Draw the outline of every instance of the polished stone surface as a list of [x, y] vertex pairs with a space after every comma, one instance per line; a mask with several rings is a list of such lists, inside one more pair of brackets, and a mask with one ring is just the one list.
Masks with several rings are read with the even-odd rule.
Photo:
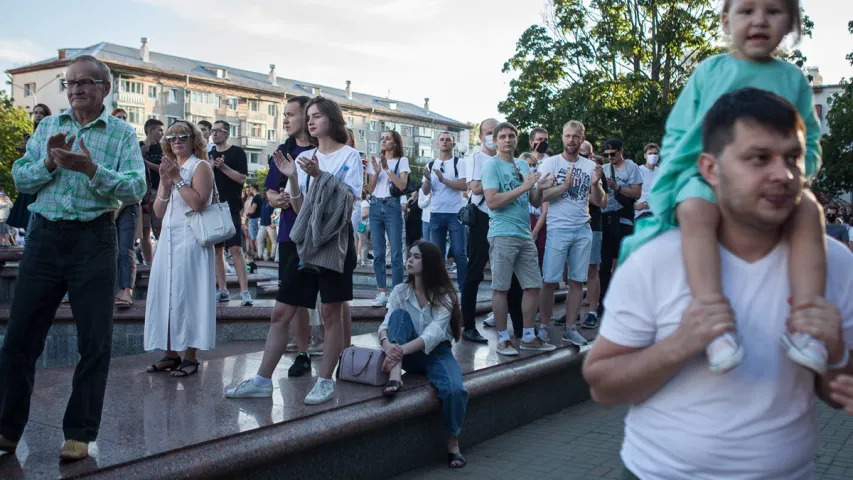
[[[135, 461], [149, 469], [162, 464], [174, 469], [180, 467], [168, 462], [179, 449], [195, 448], [198, 454], [191, 457], [196, 464], [223, 462], [233, 465], [238, 459], [227, 457], [229, 451], [251, 444], [253, 448], [300, 449], [311, 443], [321, 444], [344, 435], [352, 435], [372, 424], [403, 420], [415, 409], [435, 410], [437, 399], [423, 376], [406, 376], [404, 389], [394, 402], [384, 401], [378, 388], [338, 381], [334, 400], [322, 405], [306, 406], [302, 400], [314, 383], [320, 359], [315, 358], [311, 377], [287, 378], [286, 371], [294, 356], [283, 359], [274, 379], [274, 393], [271, 399], [225, 400], [222, 391], [255, 374], [262, 357], [262, 342], [233, 342], [199, 354], [202, 365], [197, 375], [181, 379], [172, 378], [166, 374], [146, 374], [145, 367], [159, 359], [160, 353], [155, 352], [113, 359], [99, 438], [90, 446], [91, 458], [74, 464], [59, 464], [57, 455], [63, 439], [61, 428], [62, 417], [70, 390], [73, 367], [38, 370], [29, 424], [16, 454], [0, 456], [0, 478], [50, 478], [76, 476]], [[502, 357], [495, 353], [496, 331], [480, 328], [490, 341], [490, 345], [455, 344], [454, 349], [472, 398], [507, 384], [556, 368], [577, 357], [577, 347], [563, 346], [553, 353], [522, 352], [518, 357]], [[354, 344], [376, 345], [376, 335], [355, 336]], [[140, 465], [130, 477], [116, 471], [111, 472], [124, 478], [147, 478]], [[265, 430], [275, 425], [292, 425], [289, 429]], [[149, 478], [167, 474], [148, 470]], [[555, 329], [551, 338], [558, 338], [560, 332]], [[198, 445], [215, 440], [220, 442], [210, 445]], [[379, 418], [377, 408], [385, 413]]]

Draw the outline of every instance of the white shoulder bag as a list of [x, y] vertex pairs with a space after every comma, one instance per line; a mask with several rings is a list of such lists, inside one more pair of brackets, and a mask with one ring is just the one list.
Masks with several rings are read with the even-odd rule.
[[190, 211], [186, 213], [187, 221], [197, 240], [201, 245], [206, 247], [220, 243], [232, 237], [236, 234], [236, 230], [231, 215], [229, 204], [225, 202], [220, 203], [217, 187], [214, 180], [213, 189], [213, 201], [200, 212]]

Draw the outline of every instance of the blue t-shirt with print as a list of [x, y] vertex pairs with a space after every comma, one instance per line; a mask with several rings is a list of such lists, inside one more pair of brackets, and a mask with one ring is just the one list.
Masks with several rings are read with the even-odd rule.
[[[529, 192], [525, 192], [506, 206], [491, 211], [488, 238], [502, 236], [528, 238], [532, 237], [529, 216]], [[508, 192], [517, 188], [523, 184], [523, 180], [529, 172], [529, 167], [527, 163], [519, 159], [514, 159], [514, 165], [496, 156], [484, 163], [481, 178], [483, 190], [497, 189], [499, 193]]]

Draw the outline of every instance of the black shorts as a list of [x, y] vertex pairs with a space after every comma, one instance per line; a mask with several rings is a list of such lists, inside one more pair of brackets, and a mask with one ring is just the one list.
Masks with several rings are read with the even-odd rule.
[[231, 216], [235, 229], [235, 234], [229, 239], [215, 245], [215, 248], [234, 247], [244, 247], [244, 237], [242, 227], [242, 221], [239, 212], [235, 213], [232, 210]]
[[347, 223], [348, 236], [348, 243], [343, 272], [339, 273], [331, 270], [326, 270], [319, 274], [298, 270], [299, 262], [295, 242], [285, 242], [279, 243], [279, 274], [280, 286], [276, 301], [286, 304], [311, 309], [316, 308], [316, 300], [319, 292], [321, 303], [337, 303], [353, 300], [353, 274], [357, 261], [357, 255], [353, 239], [353, 231], [352, 223]]

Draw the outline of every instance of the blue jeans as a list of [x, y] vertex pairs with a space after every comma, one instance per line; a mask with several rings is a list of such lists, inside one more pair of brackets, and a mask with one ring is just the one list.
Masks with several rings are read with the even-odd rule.
[[251, 240], [256, 241], [259, 230], [259, 224], [260, 218], [248, 218], [248, 225], [249, 233]]
[[380, 198], [373, 197], [370, 202], [369, 213], [369, 219], [371, 235], [371, 244], [374, 256], [373, 265], [378, 289], [386, 289], [386, 233], [390, 244], [392, 275], [392, 289], [397, 285], [403, 282], [403, 217], [399, 198], [394, 197]]
[[117, 233], [118, 257], [118, 277], [117, 275], [119, 289], [134, 288], [136, 275], [135, 240], [136, 229], [140, 206], [138, 205], [132, 205], [123, 209], [115, 222]]
[[[458, 363], [452, 353], [450, 342], [443, 342], [427, 354], [422, 350], [404, 356], [402, 368], [408, 373], [423, 373], [437, 390], [442, 406], [445, 428], [449, 437], [458, 436], [464, 421], [468, 398], [468, 393], [463, 384], [461, 371]], [[391, 342], [402, 345], [416, 339], [419, 335], [415, 332], [412, 320], [408, 312], [402, 309], [393, 311], [388, 324], [388, 338]]]
[[431, 241], [431, 235], [430, 222], [424, 221], [422, 226], [422, 237], [424, 241]]
[[431, 213], [430, 222], [430, 227], [431, 241], [439, 247], [440, 251], [446, 254], [446, 240], [448, 232], [450, 233], [453, 255], [457, 268], [456, 272], [457, 276], [457, 282], [460, 288], [464, 283], [467, 267], [467, 258], [465, 245], [466, 239], [466, 234], [465, 227], [458, 221], [458, 214], [452, 213]]

